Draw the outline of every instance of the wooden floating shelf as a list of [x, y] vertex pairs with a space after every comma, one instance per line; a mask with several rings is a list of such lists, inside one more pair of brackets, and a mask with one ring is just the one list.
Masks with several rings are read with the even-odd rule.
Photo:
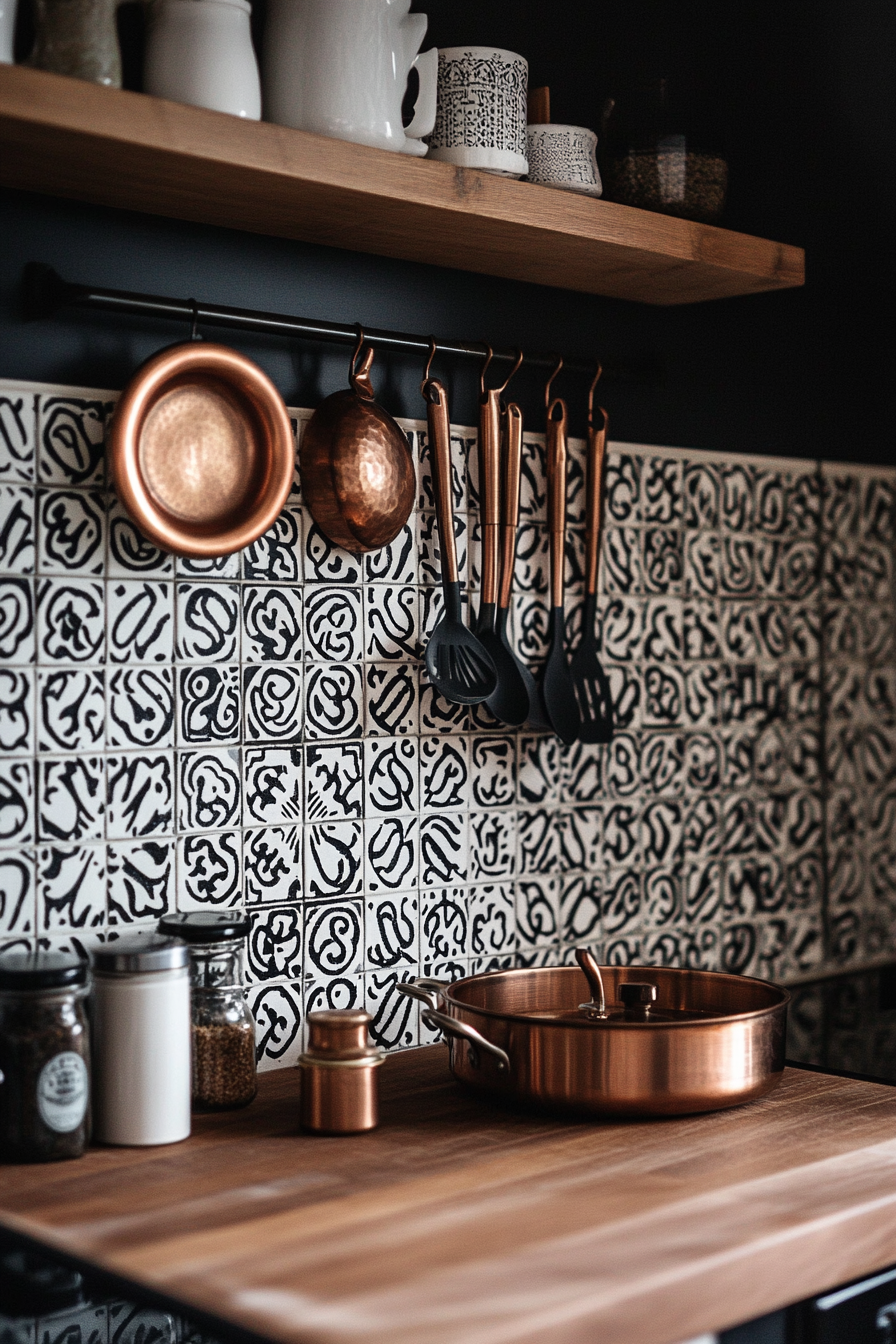
[[800, 286], [804, 281], [803, 249], [646, 211], [296, 131], [15, 66], [0, 66], [0, 181], [3, 185], [111, 206], [600, 295], [664, 305], [679, 304]]

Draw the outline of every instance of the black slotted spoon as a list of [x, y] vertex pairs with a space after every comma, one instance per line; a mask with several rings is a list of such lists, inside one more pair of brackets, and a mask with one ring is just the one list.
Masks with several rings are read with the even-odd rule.
[[598, 406], [602, 422], [600, 430], [594, 427], [594, 391], [602, 371], [600, 364], [590, 387], [588, 402], [588, 444], [586, 498], [586, 580], [581, 639], [570, 665], [581, 721], [579, 740], [590, 744], [610, 742], [614, 729], [614, 714], [609, 681], [598, 657], [595, 627], [599, 565], [604, 499], [604, 474], [608, 418], [606, 411]]
[[429, 679], [440, 694], [453, 703], [471, 705], [483, 702], [496, 690], [497, 678], [494, 663], [482, 643], [463, 621], [454, 529], [450, 453], [450, 433], [447, 396], [444, 386], [437, 380], [427, 376], [436, 347], [432, 341], [429, 359], [421, 388], [426, 403], [432, 457], [433, 487], [442, 561], [441, 574], [445, 609], [427, 645], [425, 663]]

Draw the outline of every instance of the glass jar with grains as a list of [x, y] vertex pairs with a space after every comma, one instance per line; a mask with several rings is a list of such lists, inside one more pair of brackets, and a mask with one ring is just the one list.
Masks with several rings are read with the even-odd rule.
[[81, 1157], [89, 1138], [90, 1063], [88, 1027], [83, 1003], [88, 990], [88, 964], [67, 953], [9, 952], [0, 957], [0, 1161], [29, 1163]]
[[235, 1109], [248, 1105], [256, 1095], [255, 1023], [243, 989], [243, 964], [246, 940], [250, 926], [248, 918], [235, 912], [202, 912], [168, 915], [159, 921], [159, 932], [182, 939], [188, 945], [190, 957], [192, 1042], [192, 1102], [194, 1110], [215, 1111]]

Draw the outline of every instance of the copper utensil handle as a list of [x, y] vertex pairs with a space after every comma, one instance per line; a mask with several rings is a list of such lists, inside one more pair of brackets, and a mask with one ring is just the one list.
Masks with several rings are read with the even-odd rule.
[[498, 390], [490, 390], [485, 393], [480, 402], [479, 442], [478, 447], [479, 457], [480, 519], [482, 530], [482, 561], [481, 604], [494, 605], [497, 599], [500, 508], [500, 406]]
[[[550, 537], [551, 579], [551, 602], [553, 608], [562, 608], [564, 599], [564, 586], [567, 468], [567, 425], [568, 421], [566, 404], [560, 397], [550, 403], [547, 413], [546, 456]], [[560, 407], [560, 419], [554, 419], [554, 410]]]
[[490, 1041], [474, 1028], [437, 1010], [426, 1008], [421, 1014], [421, 1020], [429, 1027], [440, 1030], [447, 1035], [467, 1041], [471, 1048], [471, 1063], [474, 1068], [479, 1066], [474, 1061], [473, 1051], [481, 1049], [495, 1058], [500, 1072], [510, 1072], [511, 1062], [507, 1053], [500, 1047]]
[[519, 517], [523, 420], [521, 411], [517, 403], [508, 403], [505, 412], [505, 434], [503, 468], [503, 510], [501, 523], [500, 588], [498, 606], [502, 611], [509, 607], [512, 590]]
[[602, 976], [596, 959], [590, 949], [580, 947], [575, 950], [575, 957], [588, 982], [592, 997], [592, 1004], [595, 1008], [597, 1016], [606, 1017], [606, 1001]]
[[423, 393], [426, 400], [432, 463], [432, 478], [442, 558], [442, 583], [455, 584], [459, 582], [454, 527], [453, 498], [450, 450], [450, 432], [447, 397], [444, 386], [437, 379], [430, 379], [424, 384]]
[[588, 432], [588, 444], [586, 522], [586, 594], [593, 595], [597, 592], [603, 513], [606, 443], [608, 428], [608, 417], [603, 408], [598, 408], [603, 418], [602, 428], [598, 430], [589, 423]]

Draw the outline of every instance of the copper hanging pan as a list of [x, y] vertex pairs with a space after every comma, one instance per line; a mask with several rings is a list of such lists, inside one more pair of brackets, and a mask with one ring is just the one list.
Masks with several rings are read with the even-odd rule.
[[194, 558], [213, 557], [240, 550], [258, 538], [275, 522], [289, 494], [295, 472], [295, 445], [286, 408], [273, 383], [252, 361], [228, 347], [195, 339], [195, 320], [194, 339], [159, 352], [139, 369], [120, 397], [112, 422], [108, 447], [111, 474], [124, 508], [143, 533], [165, 551]]
[[415, 499], [415, 468], [405, 435], [390, 415], [376, 403], [370, 373], [374, 352], [370, 345], [361, 356], [365, 336], [361, 326], [349, 369], [350, 387], [326, 398], [314, 413], [303, 434], [300, 451], [300, 472], [304, 500], [316, 524], [329, 540], [351, 552], [375, 551], [392, 542], [407, 522]]

